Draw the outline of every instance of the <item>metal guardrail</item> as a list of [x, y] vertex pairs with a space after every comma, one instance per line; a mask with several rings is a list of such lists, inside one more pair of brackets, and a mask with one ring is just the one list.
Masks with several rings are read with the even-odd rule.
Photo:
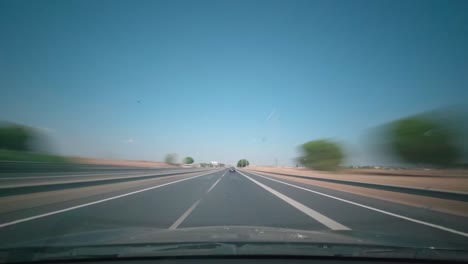
[[370, 183], [351, 181], [332, 179], [327, 179], [318, 177], [310, 176], [304, 176], [284, 173], [260, 171], [260, 170], [249, 169], [249, 170], [269, 174], [275, 174], [284, 176], [300, 178], [334, 183], [343, 184], [354, 186], [383, 190], [403, 193], [439, 198], [467, 202], [468, 200], [468, 193], [464, 192], [451, 191], [445, 190], [413, 187], [401, 186], [389, 185]]

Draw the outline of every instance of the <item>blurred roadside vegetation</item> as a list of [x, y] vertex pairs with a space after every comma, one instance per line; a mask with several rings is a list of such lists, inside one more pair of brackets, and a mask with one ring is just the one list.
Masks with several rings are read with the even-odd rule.
[[[381, 156], [383, 160], [390, 160], [402, 168], [466, 168], [468, 157], [468, 119], [466, 113], [457, 109], [442, 109], [405, 117], [385, 123], [372, 131], [372, 137], [366, 137], [365, 141], [371, 144], [374, 153], [368, 152], [368, 156]], [[299, 148], [301, 155], [297, 160], [299, 164], [312, 169], [318, 170], [333, 171], [344, 167], [342, 163], [347, 158], [343, 146], [329, 139], [317, 139], [302, 144]], [[345, 166], [353, 168], [381, 168], [380, 163], [369, 166]]]
[[241, 168], [248, 166], [250, 164], [248, 160], [244, 159], [242, 159], [238, 161], [237, 166], [238, 167], [243, 167]]
[[200, 166], [204, 168], [208, 167], [212, 167], [214, 166], [210, 163], [200, 163]]
[[174, 153], [168, 153], [170, 154], [166, 154], [164, 162], [168, 164], [175, 165], [179, 164], [178, 163], [178, 155]]
[[191, 157], [185, 157], [184, 160], [184, 164], [190, 164], [194, 163], [194, 159]]
[[0, 126], [0, 149], [8, 150], [23, 151], [32, 151], [32, 144], [35, 137], [35, 133], [33, 129], [28, 127], [15, 124], [11, 123], [2, 123]]
[[60, 163], [71, 163], [72, 161], [64, 157], [60, 156], [46, 154], [38, 153], [23, 151], [17, 151], [0, 149], [0, 161], [12, 161], [33, 162], [37, 162]]
[[45, 136], [35, 129], [31, 127], [8, 122], [2, 122], [0, 125], [0, 161], [11, 161], [34, 162], [66, 163], [68, 163], [72, 161], [64, 157], [49, 154], [47, 150], [43, 147], [46, 140]]
[[318, 170], [332, 171], [338, 169], [344, 158], [343, 152], [339, 144], [327, 139], [320, 139], [307, 142], [300, 146], [300, 150], [302, 151], [302, 155], [297, 161], [306, 167]]
[[418, 117], [414, 116], [405, 118], [392, 122], [389, 127], [390, 131], [390, 147], [395, 154], [404, 161], [409, 163], [423, 166], [446, 167], [451, 167], [456, 165], [460, 158], [461, 149], [457, 145], [455, 141], [454, 131], [447, 126], [427, 117]]

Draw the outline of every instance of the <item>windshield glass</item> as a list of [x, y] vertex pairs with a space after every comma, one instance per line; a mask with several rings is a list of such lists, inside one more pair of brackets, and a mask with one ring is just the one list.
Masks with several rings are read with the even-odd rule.
[[332, 1], [240, 0], [205, 1], [45, 0], [1, 0], [0, 9], [0, 262], [127, 256], [248, 254], [450, 259], [468, 260], [468, 82], [468, 1]]

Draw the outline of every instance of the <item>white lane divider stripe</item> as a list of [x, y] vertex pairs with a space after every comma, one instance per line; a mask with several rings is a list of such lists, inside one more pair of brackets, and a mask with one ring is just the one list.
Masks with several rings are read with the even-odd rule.
[[226, 173], [226, 171], [214, 184], [210, 187], [206, 193], [209, 193], [218, 183], [224, 176]]
[[330, 195], [316, 191], [311, 190], [309, 189], [285, 182], [260, 175], [256, 173], [248, 172], [250, 173], [263, 178], [273, 181], [277, 182], [293, 187], [307, 191], [313, 193], [337, 200], [354, 205], [378, 212], [395, 217], [416, 223], [424, 225], [445, 231], [463, 236], [468, 238], [468, 233], [467, 233], [450, 228], [430, 223], [404, 216], [394, 213], [361, 204]]
[[177, 228], [189, 215], [198, 205], [201, 201], [201, 199], [200, 199], [194, 203], [186, 212], [169, 227], [169, 230], [173, 230]]
[[329, 218], [293, 199], [255, 180], [239, 171], [238, 172], [242, 175], [251, 181], [268, 191], [279, 198], [300, 211], [333, 230], [349, 230], [351, 229]]
[[162, 187], [180, 182], [196, 178], [210, 174], [215, 173], [213, 172], [203, 174], [171, 182], [143, 189], [127, 193], [121, 195], [115, 196], [100, 200], [71, 207], [63, 209], [42, 214], [34, 216], [13, 221], [5, 223], [0, 224], [0, 228], [36, 219], [60, 213], [65, 212], [84, 207], [116, 199], [124, 197], [142, 192]]
[[[203, 198], [203, 197], [198, 200], [183, 214], [169, 227], [169, 230], [173, 230], [178, 228], [183, 221], [190, 215], [192, 211], [196, 208]], [[217, 184], [221, 179], [225, 176], [226, 172], [208, 189], [208, 191], [204, 194], [208, 194]]]

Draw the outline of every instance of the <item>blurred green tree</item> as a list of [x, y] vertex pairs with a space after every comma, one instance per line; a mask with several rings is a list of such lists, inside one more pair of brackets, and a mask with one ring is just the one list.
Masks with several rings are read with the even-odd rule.
[[177, 154], [173, 153], [170, 153], [165, 156], [165, 163], [173, 165], [177, 164]]
[[185, 158], [184, 159], [184, 164], [192, 164], [194, 161], [195, 160], [191, 157], [187, 157]]
[[237, 166], [238, 167], [245, 167], [249, 165], [249, 161], [245, 159], [242, 159], [238, 161]]
[[31, 142], [34, 137], [34, 131], [28, 127], [15, 124], [7, 123], [0, 125], [0, 149], [12, 150], [19, 151], [31, 151]]
[[399, 157], [408, 162], [412, 163], [439, 166], [449, 166], [456, 163], [460, 155], [455, 143], [453, 132], [447, 127], [434, 121], [429, 118], [417, 117], [409, 117], [395, 121], [390, 124], [390, 146]]
[[340, 146], [336, 143], [325, 139], [316, 140], [307, 142], [300, 147], [303, 154], [298, 160], [300, 163], [306, 167], [318, 170], [336, 170], [344, 159], [344, 155], [342, 150]]

